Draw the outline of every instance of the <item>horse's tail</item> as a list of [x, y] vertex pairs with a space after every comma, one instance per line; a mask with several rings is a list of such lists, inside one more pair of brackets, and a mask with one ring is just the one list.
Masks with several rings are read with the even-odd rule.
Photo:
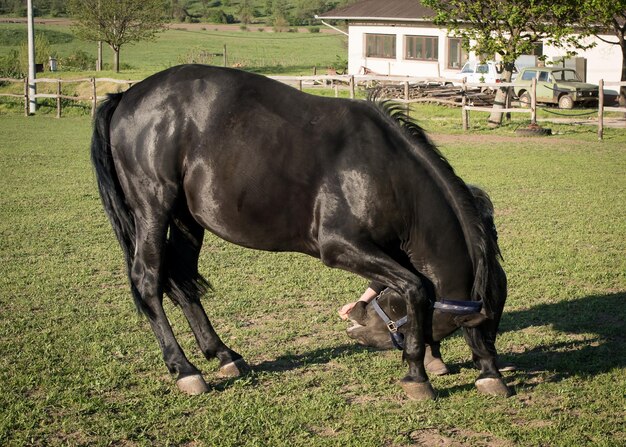
[[[94, 120], [94, 130], [91, 143], [91, 160], [94, 168], [100, 196], [105, 212], [109, 219], [125, 257], [128, 275], [130, 275], [135, 249], [135, 236], [136, 232], [134, 218], [127, 204], [114, 164], [110, 139], [110, 124], [112, 116], [123, 96], [123, 92], [114, 94], [109, 94], [107, 98], [97, 109]], [[137, 290], [131, 286], [136, 305], [141, 310], [145, 310]]]

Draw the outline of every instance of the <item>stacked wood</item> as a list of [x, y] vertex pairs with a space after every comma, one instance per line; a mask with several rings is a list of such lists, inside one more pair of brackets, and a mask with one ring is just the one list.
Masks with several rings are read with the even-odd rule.
[[[418, 84], [409, 84], [408, 93], [408, 99], [412, 102], [428, 102], [437, 103], [461, 107], [462, 99], [462, 90], [460, 86], [425, 83]], [[495, 94], [494, 90], [486, 89], [475, 88], [467, 90], [467, 105], [482, 106], [489, 106], [493, 105]], [[372, 89], [380, 89], [378, 96], [382, 99], [389, 99], [406, 100], [406, 87], [402, 84], [380, 84]]]

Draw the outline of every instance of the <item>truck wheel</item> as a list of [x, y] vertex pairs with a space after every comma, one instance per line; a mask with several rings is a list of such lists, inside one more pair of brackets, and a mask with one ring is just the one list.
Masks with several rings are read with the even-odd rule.
[[574, 101], [573, 100], [568, 94], [564, 95], [559, 98], [558, 105], [560, 109], [572, 109], [574, 105]]
[[529, 93], [528, 92], [524, 92], [519, 96], [520, 106], [523, 108], [529, 108], [531, 105], [531, 97]]

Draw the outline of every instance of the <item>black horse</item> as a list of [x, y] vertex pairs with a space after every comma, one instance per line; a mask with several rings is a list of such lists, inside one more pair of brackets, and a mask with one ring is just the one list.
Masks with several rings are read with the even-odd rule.
[[[400, 347], [394, 334], [390, 332], [384, 318], [394, 321], [401, 321], [406, 314], [406, 306], [403, 298], [392, 290], [386, 289], [371, 303], [358, 302], [348, 316], [353, 325], [346, 330], [348, 336], [354, 339], [360, 344], [381, 349], [392, 349]], [[467, 327], [475, 316], [467, 313], [455, 314], [437, 309], [433, 309], [430, 331], [427, 335], [431, 341], [426, 347], [425, 366], [428, 373], [438, 375], [447, 374], [449, 371], [441, 356], [439, 342], [461, 327]], [[494, 279], [492, 292], [495, 299], [495, 307], [492, 319], [483, 324], [489, 328], [490, 337], [495, 338], [507, 296], [507, 279], [504, 271], [499, 264], [493, 273]], [[497, 231], [494, 220], [494, 209], [492, 201], [484, 190], [473, 185], [468, 185], [485, 226], [490, 229], [489, 234], [493, 243], [497, 245]], [[500, 365], [500, 371], [514, 369], [513, 364]], [[436, 297], [429, 293], [431, 303], [435, 301]], [[480, 359], [474, 358], [476, 364], [480, 368]], [[404, 329], [399, 327], [398, 332], [402, 334]]]
[[265, 77], [237, 70], [197, 65], [182, 65], [155, 74], [123, 93], [111, 95], [97, 110], [91, 153], [101, 197], [126, 259], [132, 293], [138, 308], [147, 315], [170, 372], [178, 375], [177, 384], [182, 391], [193, 394], [208, 390], [200, 372], [186, 357], [174, 336], [162, 306], [164, 291], [182, 309], [206, 358], [218, 358], [222, 376], [241, 375], [248, 367], [240, 355], [226, 346], [214, 331], [199, 301], [208, 284], [198, 272], [198, 258], [205, 229], [237, 245], [271, 251], [296, 251], [320, 258], [328, 266], [341, 268], [386, 285], [405, 299], [409, 319], [403, 356], [410, 367], [401, 384], [411, 399], [432, 399], [435, 395], [424, 369], [425, 335], [430, 313], [424, 282], [432, 284], [436, 298], [485, 304], [478, 318], [486, 322], [468, 330], [467, 340], [482, 370], [476, 383], [480, 391], [507, 396], [510, 392], [496, 367], [496, 353], [489, 325], [497, 304], [492, 291], [498, 253], [479, 214], [470, 191], [418, 126], [392, 107], [364, 101], [332, 99], [308, 95]]

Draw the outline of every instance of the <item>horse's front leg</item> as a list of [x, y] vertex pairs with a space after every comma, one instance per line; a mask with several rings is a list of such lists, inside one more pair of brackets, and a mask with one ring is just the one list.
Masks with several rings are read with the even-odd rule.
[[370, 242], [348, 237], [344, 234], [332, 233], [325, 229], [324, 240], [320, 248], [320, 258], [328, 266], [340, 268], [359, 274], [364, 277], [384, 284], [402, 296], [406, 303], [408, 314], [408, 328], [405, 332], [405, 345], [403, 357], [409, 364], [409, 372], [401, 381], [401, 385], [409, 397], [414, 400], [426, 400], [435, 398], [435, 393], [428, 379], [424, 366], [425, 346], [424, 327], [428, 301], [422, 282], [419, 277], [401, 265]]
[[426, 348], [424, 334], [424, 330], [428, 308], [428, 301], [420, 280], [416, 277], [416, 283], [410, 285], [406, 287], [403, 294], [406, 304], [408, 320], [408, 327], [405, 333], [405, 342], [403, 354], [403, 360], [407, 361], [409, 368], [407, 375], [401, 380], [400, 384], [410, 399], [417, 400], [427, 400], [435, 398], [435, 393], [428, 379], [424, 363]]

